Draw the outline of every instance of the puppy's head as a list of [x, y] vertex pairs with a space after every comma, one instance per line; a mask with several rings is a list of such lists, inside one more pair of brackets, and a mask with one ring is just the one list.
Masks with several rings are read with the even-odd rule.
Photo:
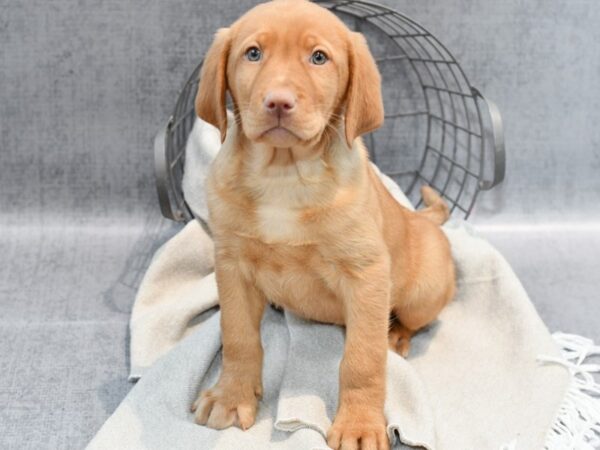
[[195, 105], [198, 116], [220, 129], [223, 141], [227, 131], [226, 92], [229, 91], [234, 103], [236, 116], [246, 137], [252, 141], [263, 142], [278, 148], [309, 145], [320, 141], [325, 131], [344, 119], [345, 139], [350, 147], [356, 137], [379, 127], [383, 121], [383, 107], [380, 88], [380, 75], [362, 34], [352, 32], [332, 13], [323, 8], [304, 0], [275, 0], [253, 8], [230, 27], [219, 30], [202, 66], [200, 84]]

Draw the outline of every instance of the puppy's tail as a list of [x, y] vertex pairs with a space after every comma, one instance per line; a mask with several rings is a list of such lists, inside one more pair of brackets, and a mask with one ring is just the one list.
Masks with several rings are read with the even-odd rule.
[[442, 225], [448, 220], [450, 213], [448, 206], [438, 193], [434, 191], [431, 187], [425, 185], [421, 187], [421, 194], [426, 207], [416, 212], [439, 226]]

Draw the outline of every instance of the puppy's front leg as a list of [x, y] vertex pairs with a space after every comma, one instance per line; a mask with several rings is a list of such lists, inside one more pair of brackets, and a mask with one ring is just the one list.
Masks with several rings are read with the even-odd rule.
[[221, 256], [217, 251], [216, 264], [216, 275], [221, 313], [221, 326], [223, 349], [223, 368], [218, 382], [210, 389], [203, 391], [193, 405], [191, 410], [196, 412], [196, 422], [217, 429], [222, 429], [235, 424], [245, 430], [254, 424], [257, 408], [257, 400], [262, 394], [262, 369], [263, 353], [260, 334], [260, 325], [266, 301], [261, 292], [251, 283], [242, 276], [237, 261]]
[[334, 449], [388, 450], [389, 446], [383, 409], [385, 396], [385, 383], [390, 290], [388, 265], [383, 263], [371, 268], [358, 279], [347, 281], [345, 290], [346, 334], [345, 352], [340, 367], [340, 393], [338, 410], [333, 424], [328, 433], [328, 445]]

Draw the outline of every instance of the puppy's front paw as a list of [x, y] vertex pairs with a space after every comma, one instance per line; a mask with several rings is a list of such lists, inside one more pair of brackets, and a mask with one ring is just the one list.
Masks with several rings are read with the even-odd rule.
[[386, 432], [386, 423], [383, 412], [376, 412], [372, 410], [356, 408], [357, 407], [345, 408], [342, 407], [338, 412], [333, 424], [327, 434], [327, 445], [335, 450], [341, 449], [380, 450], [389, 450], [390, 446]]
[[262, 397], [262, 387], [260, 382], [254, 382], [243, 380], [232, 380], [224, 382], [220, 380], [217, 384], [210, 389], [201, 392], [191, 408], [192, 412], [195, 412], [195, 423], [217, 429], [223, 429], [235, 425], [245, 430], [253, 425], [256, 417], [258, 398]]

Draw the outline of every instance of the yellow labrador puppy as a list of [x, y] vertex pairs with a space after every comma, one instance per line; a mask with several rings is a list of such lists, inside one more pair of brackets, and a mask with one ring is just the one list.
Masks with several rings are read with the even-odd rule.
[[[346, 345], [340, 368], [339, 404], [336, 418], [328, 434], [328, 444], [335, 449], [389, 449], [383, 412], [387, 345], [405, 355], [411, 334], [433, 321], [455, 292], [455, 275], [448, 242], [438, 226], [448, 218], [448, 207], [429, 187], [422, 190], [428, 208], [416, 213], [403, 208], [392, 198], [370, 166], [367, 153], [359, 136], [380, 127], [384, 116], [378, 69], [362, 35], [350, 31], [334, 14], [305, 0], [277, 0], [255, 7], [228, 28], [219, 30], [204, 62], [196, 104], [197, 116], [221, 129], [223, 146], [212, 166], [207, 185], [211, 227], [216, 247], [216, 274], [220, 300], [224, 366], [217, 385], [201, 393], [192, 407], [198, 423], [219, 429], [235, 425], [247, 430], [254, 423], [262, 387], [262, 357], [260, 323], [267, 300], [303, 317], [346, 326]], [[235, 123], [227, 125], [226, 92], [233, 98]]]

